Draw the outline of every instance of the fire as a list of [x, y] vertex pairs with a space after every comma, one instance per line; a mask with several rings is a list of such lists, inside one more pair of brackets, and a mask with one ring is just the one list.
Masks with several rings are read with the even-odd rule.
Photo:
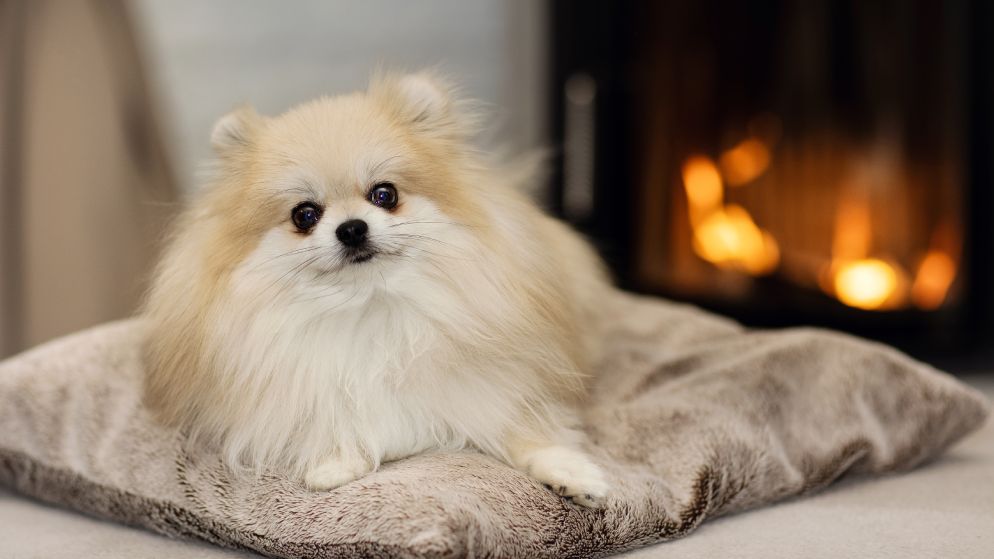
[[770, 151], [762, 141], [756, 138], [750, 138], [741, 142], [724, 153], [719, 160], [722, 174], [729, 185], [735, 187], [749, 183], [764, 173], [770, 162]]
[[932, 249], [926, 255], [919, 266], [911, 291], [912, 302], [918, 307], [925, 310], [933, 310], [939, 308], [944, 301], [956, 275], [957, 267], [955, 262], [951, 256], [937, 249]]
[[857, 193], [850, 193], [842, 198], [835, 216], [835, 230], [832, 246], [832, 255], [835, 260], [860, 259], [864, 258], [869, 254], [872, 237], [872, 229], [869, 204], [865, 197]]
[[846, 305], [867, 310], [879, 309], [889, 300], [898, 288], [898, 274], [892, 265], [880, 259], [871, 258], [847, 262], [839, 265], [834, 275], [834, 288], [836, 297]]
[[773, 236], [759, 228], [746, 210], [739, 206], [732, 205], [711, 214], [694, 231], [694, 251], [702, 258], [720, 267], [741, 270], [753, 275], [760, 275], [772, 272], [780, 258], [780, 250]]
[[736, 205], [731, 205], [711, 213], [695, 230], [693, 241], [694, 250], [702, 258], [722, 268], [741, 270], [753, 275], [761, 275], [773, 271], [779, 260], [779, 248], [772, 236], [758, 227], [745, 209]]
[[[935, 227], [927, 251], [915, 251], [918, 230], [902, 241], [896, 234], [915, 215], [908, 212], [908, 204], [897, 203], [892, 211], [884, 194], [909, 180], [893, 142], [886, 142], [842, 166], [814, 167], [830, 178], [813, 178], [812, 190], [819, 191], [826, 210], [831, 207], [832, 186], [838, 194], [832, 237], [816, 239], [812, 234], [793, 245], [788, 234], [793, 225], [787, 223], [783, 249], [771, 233], [761, 228], [746, 209], [727, 200], [730, 188], [752, 184], [771, 169], [774, 148], [780, 140], [780, 122], [775, 116], [765, 115], [750, 124], [748, 136], [715, 159], [699, 154], [686, 159], [681, 169], [691, 228], [692, 249], [697, 256], [719, 268], [757, 276], [772, 273], [784, 261], [782, 272], [784, 279], [819, 288], [845, 305], [866, 310], [888, 310], [912, 305], [928, 311], [943, 306], [956, 279], [961, 240], [958, 228], [944, 220]], [[768, 185], [782, 179], [784, 175], [774, 168]], [[825, 223], [816, 219], [810, 231], [823, 230]], [[825, 255], [823, 241], [830, 241], [830, 255]], [[736, 192], [732, 198], [757, 198]], [[916, 269], [910, 266], [914, 257], [920, 257]]]
[[827, 270], [828, 274], [822, 284], [823, 289], [844, 304], [866, 310], [883, 310], [906, 304], [908, 284], [906, 272], [893, 260], [870, 256], [873, 237], [870, 203], [865, 189], [850, 184], [848, 190], [841, 199], [835, 217], [834, 237], [832, 243], [832, 261]]
[[723, 177], [718, 168], [710, 158], [703, 156], [693, 156], [684, 163], [682, 173], [687, 196], [690, 219], [693, 229], [693, 246], [696, 253], [703, 259], [721, 268], [738, 270], [754, 275], [770, 273], [779, 263], [779, 247], [771, 235], [758, 227], [748, 212], [739, 205], [724, 205]]
[[720, 208], [723, 202], [723, 193], [722, 180], [717, 168], [710, 158], [702, 156], [695, 156], [690, 158], [684, 163], [682, 171], [689, 207], [691, 222], [696, 225], [712, 212]]

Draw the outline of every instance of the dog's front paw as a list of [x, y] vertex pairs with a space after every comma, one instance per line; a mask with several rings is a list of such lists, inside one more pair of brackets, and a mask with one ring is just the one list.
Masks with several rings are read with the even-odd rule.
[[570, 498], [578, 504], [593, 508], [600, 506], [608, 494], [609, 486], [601, 469], [587, 456], [581, 452], [564, 446], [551, 446], [532, 451], [527, 463], [527, 473], [537, 480], [548, 486], [557, 494]]
[[336, 458], [332, 458], [325, 461], [308, 471], [304, 477], [304, 483], [310, 490], [319, 491], [334, 489], [355, 480], [370, 472], [370, 466], [362, 462], [351, 462]]

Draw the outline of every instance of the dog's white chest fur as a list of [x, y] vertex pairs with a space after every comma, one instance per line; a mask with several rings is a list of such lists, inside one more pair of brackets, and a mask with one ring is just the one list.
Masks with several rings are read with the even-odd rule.
[[496, 447], [521, 398], [496, 375], [479, 375], [481, 367], [473, 352], [460, 348], [450, 327], [399, 299], [371, 292], [352, 295], [351, 307], [334, 311], [335, 305], [347, 306], [343, 300], [315, 307], [308, 314], [295, 305], [281, 307], [277, 301], [262, 309], [236, 305], [246, 314], [224, 320], [232, 331], [218, 333], [218, 339], [226, 340], [223, 360], [238, 364], [226, 371], [240, 387], [249, 409], [237, 423], [228, 426], [229, 454], [271, 462], [284, 451], [286, 433], [296, 433], [289, 452], [307, 468], [331, 453], [373, 463], [405, 457], [433, 447], [452, 448], [473, 444], [483, 447]]
[[[607, 488], [599, 469], [574, 448], [569, 429], [558, 432], [570, 446], [533, 445], [510, 437], [519, 429], [523, 408], [533, 404], [524, 398], [519, 374], [502, 375], [502, 366], [514, 367], [513, 359], [504, 364], [483, 345], [478, 354], [461, 345], [458, 332], [434, 317], [396, 299], [374, 296], [347, 310], [301, 321], [299, 311], [291, 308], [280, 312], [271, 309], [262, 317], [240, 323], [247, 328], [237, 350], [265, 365], [255, 370], [246, 367], [239, 382], [262, 390], [252, 395], [253, 411], [245, 417], [246, 423], [232, 426], [227, 439], [232, 460], [247, 453], [265, 452], [250, 459], [271, 462], [283, 454], [288, 464], [304, 467], [305, 482], [313, 488], [331, 488], [346, 483], [377, 467], [380, 462], [403, 458], [432, 448], [451, 449], [472, 445], [527, 470], [532, 476], [588, 505], [602, 497]], [[288, 446], [283, 436], [287, 433], [297, 434]]]

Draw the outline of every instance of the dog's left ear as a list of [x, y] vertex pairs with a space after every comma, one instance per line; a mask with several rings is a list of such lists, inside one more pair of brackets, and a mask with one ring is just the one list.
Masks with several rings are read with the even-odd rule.
[[399, 75], [376, 76], [370, 83], [369, 94], [375, 98], [397, 119], [421, 132], [457, 138], [463, 138], [471, 135], [475, 132], [476, 119], [471, 111], [467, 109], [467, 103], [459, 98], [452, 84], [439, 75], [429, 71]]
[[222, 117], [215, 123], [211, 136], [211, 143], [215, 152], [219, 157], [224, 158], [240, 153], [249, 147], [254, 141], [259, 129], [263, 126], [263, 118], [259, 116], [251, 106], [244, 105]]

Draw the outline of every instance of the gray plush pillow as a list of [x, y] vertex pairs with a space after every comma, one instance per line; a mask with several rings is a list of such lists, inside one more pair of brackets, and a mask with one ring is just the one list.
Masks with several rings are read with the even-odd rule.
[[139, 404], [141, 323], [135, 320], [101, 326], [42, 346], [0, 364], [0, 483], [28, 495], [101, 517], [175, 536], [198, 538], [229, 547], [252, 549], [278, 557], [413, 556], [589, 557], [684, 536], [708, 518], [816, 490], [847, 472], [880, 473], [911, 468], [934, 456], [985, 421], [987, 401], [950, 377], [886, 347], [834, 333], [806, 329], [771, 332], [751, 331], [691, 308], [623, 294], [609, 303], [613, 316], [608, 342], [614, 351], [600, 365], [588, 420], [594, 455], [607, 470], [615, 490], [605, 510], [587, 510], [558, 497], [525, 476], [485, 456], [471, 452], [428, 454], [384, 465], [378, 472], [329, 493], [312, 493], [276, 474], [254, 479], [233, 475], [211, 454], [187, 449], [178, 434], [154, 425]]

